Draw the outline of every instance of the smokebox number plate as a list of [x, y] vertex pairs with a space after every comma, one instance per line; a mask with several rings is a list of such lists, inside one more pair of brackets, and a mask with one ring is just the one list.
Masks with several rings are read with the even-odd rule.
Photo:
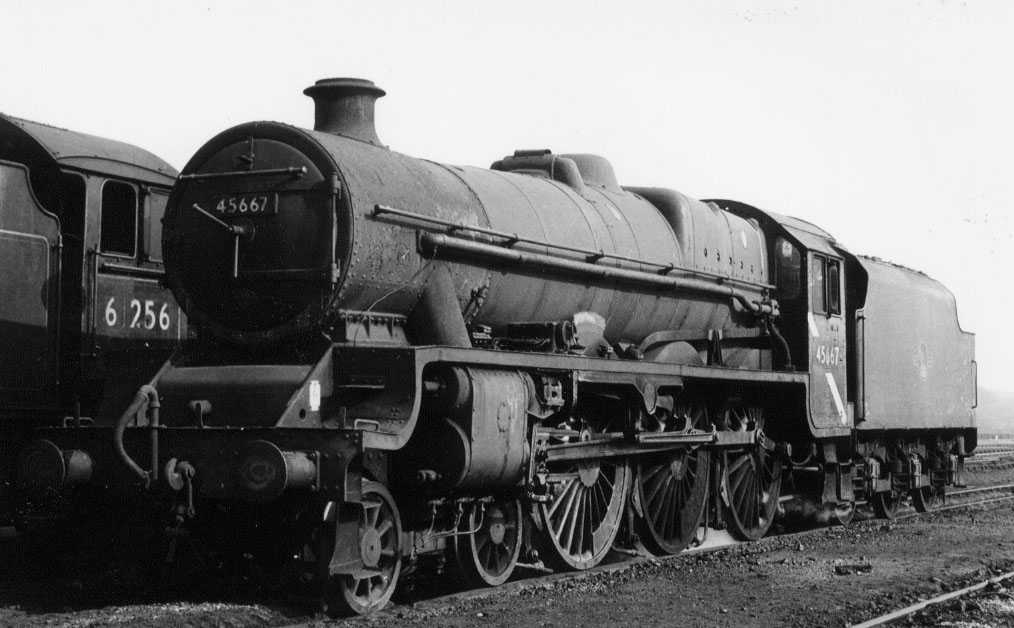
[[275, 192], [268, 194], [239, 194], [218, 196], [213, 199], [213, 207], [216, 213], [229, 216], [236, 215], [264, 215], [277, 213], [278, 196]]

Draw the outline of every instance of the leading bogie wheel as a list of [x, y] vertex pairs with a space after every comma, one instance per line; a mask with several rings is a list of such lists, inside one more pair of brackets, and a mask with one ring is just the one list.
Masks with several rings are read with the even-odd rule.
[[478, 502], [473, 504], [459, 526], [459, 534], [454, 537], [453, 545], [456, 562], [466, 583], [475, 587], [489, 587], [501, 585], [508, 580], [516, 567], [523, 540], [523, 513], [520, 499], [500, 496], [489, 502]]
[[[323, 602], [325, 612], [332, 617], [368, 614], [382, 609], [389, 601], [397, 585], [402, 565], [401, 539], [402, 529], [399, 512], [393, 498], [385, 486], [377, 482], [367, 481], [362, 486], [362, 503], [359, 507], [359, 551], [363, 561], [363, 568], [354, 574], [338, 574], [325, 578]], [[332, 551], [326, 551], [321, 553], [326, 561], [330, 559]], [[334, 543], [334, 530], [330, 528], [330, 548]]]

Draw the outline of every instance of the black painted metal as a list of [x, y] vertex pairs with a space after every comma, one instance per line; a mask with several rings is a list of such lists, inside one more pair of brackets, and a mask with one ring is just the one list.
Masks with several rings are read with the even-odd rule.
[[[424, 389], [424, 374], [430, 367], [447, 364], [493, 369], [513, 369], [524, 372], [548, 372], [589, 384], [626, 387], [641, 394], [648, 411], [653, 410], [660, 389], [682, 389], [687, 381], [767, 386], [775, 394], [804, 394], [810, 384], [808, 374], [669, 364], [647, 361], [608, 359], [574, 355], [516, 352], [434, 346], [426, 347], [355, 346], [351, 344], [334, 345], [330, 360], [342, 366], [336, 374], [336, 385], [340, 386], [351, 377], [375, 376], [385, 394], [378, 396], [343, 400], [347, 405], [338, 412], [347, 417], [345, 426], [352, 429], [358, 426], [369, 429], [362, 434], [367, 447], [396, 451], [404, 446], [416, 428]], [[843, 436], [850, 434], [846, 426], [831, 433]]]
[[[381, 90], [367, 81], [324, 81], [309, 89], [317, 102], [317, 132], [269, 122], [247, 123], [224, 132], [206, 144], [184, 169], [184, 175], [229, 172], [242, 162], [256, 169], [303, 165], [308, 169], [297, 187], [271, 177], [220, 181], [184, 179], [174, 192], [166, 218], [167, 280], [180, 299], [190, 304], [193, 318], [209, 333], [240, 345], [280, 342], [324, 328], [337, 310], [375, 310], [407, 315], [419, 304], [432, 261], [419, 254], [417, 232], [437, 225], [481, 239], [485, 235], [531, 253], [553, 252], [588, 264], [667, 277], [680, 277], [737, 288], [742, 297], [709, 289], [684, 295], [630, 283], [615, 287], [605, 280], [588, 285], [557, 272], [497, 272], [485, 265], [460, 260], [449, 267], [458, 304], [468, 304], [468, 323], [498, 329], [515, 322], [541, 322], [566, 319], [581, 311], [595, 312], [606, 321], [604, 337], [611, 342], [636, 342], [657, 329], [734, 329], [756, 327], [770, 299], [764, 234], [755, 223], [692, 200], [684, 204], [685, 222], [671, 225], [654, 204], [615, 185], [605, 159], [584, 155], [527, 154], [505, 160], [500, 170], [451, 166], [405, 156], [377, 146], [372, 134], [372, 103]], [[235, 256], [222, 236], [214, 232], [188, 208], [226, 194], [279, 191], [278, 213], [261, 217], [227, 216], [227, 222], [256, 221], [256, 237], [240, 244], [241, 262], [236, 273], [222, 272], [221, 259]], [[332, 265], [331, 282], [313, 283], [311, 274], [272, 275], [275, 269], [307, 269]], [[336, 179], [342, 192], [339, 202], [326, 194], [329, 179]], [[561, 183], [541, 175], [546, 168], [569, 172]]]
[[304, 90], [304, 94], [313, 98], [315, 105], [315, 130], [341, 135], [377, 145], [381, 145], [374, 126], [374, 109], [376, 100], [385, 95], [385, 91], [375, 85], [372, 81], [354, 78], [332, 78], [319, 80], [313, 85]]
[[[0, 518], [7, 516], [7, 500], [15, 480], [17, 451], [31, 440], [29, 430], [40, 425], [111, 423], [123, 410], [139, 385], [143, 384], [167, 357], [177, 339], [187, 333], [186, 323], [168, 291], [157, 282], [163, 277], [158, 246], [162, 205], [177, 173], [167, 162], [136, 146], [0, 114], [0, 266], [5, 270], [0, 278], [0, 404]], [[133, 211], [133, 231], [125, 233], [133, 252], [104, 250], [102, 200], [108, 182], [125, 191], [123, 211]], [[67, 486], [88, 475], [87, 456], [66, 447]]]
[[720, 282], [709, 282], [704, 279], [673, 277], [629, 269], [606, 266], [551, 255], [520, 251], [447, 235], [426, 233], [419, 236], [420, 247], [424, 256], [471, 260], [477, 262], [501, 265], [515, 269], [526, 269], [530, 272], [551, 270], [587, 282], [618, 283], [631, 289], [644, 287], [670, 290], [674, 293], [694, 293], [725, 297], [735, 300], [745, 308], [756, 313], [778, 315], [778, 306], [776, 302], [751, 299], [749, 295], [735, 288], [722, 286]]
[[421, 300], [408, 319], [408, 327], [418, 343], [462, 347], [471, 347], [471, 341], [463, 319], [450, 273], [446, 265], [438, 263], [426, 278]]
[[549, 248], [557, 251], [577, 253], [585, 256], [585, 261], [595, 263], [605, 260], [624, 262], [641, 266], [658, 267], [658, 275], [666, 275], [673, 272], [680, 272], [714, 279], [719, 283], [730, 283], [772, 289], [776, 286], [765, 283], [749, 281], [669, 263], [664, 264], [643, 259], [609, 253], [531, 238], [519, 236], [518, 234], [472, 225], [467, 225], [419, 213], [380, 205], [375, 205], [373, 215], [379, 217], [390, 215], [409, 219], [427, 224], [445, 227], [448, 234], [467, 232], [493, 236], [504, 239], [499, 245], [509, 249], [519, 242]]

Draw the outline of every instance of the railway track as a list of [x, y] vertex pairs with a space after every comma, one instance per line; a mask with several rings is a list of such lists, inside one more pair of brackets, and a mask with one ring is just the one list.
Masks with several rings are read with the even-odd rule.
[[[1014, 500], [1014, 483], [966, 488], [947, 493], [945, 504], [936, 508], [928, 514], [976, 505], [985, 505]], [[911, 518], [922, 513], [906, 512], [899, 517]], [[952, 500], [957, 500], [956, 503], [946, 503]]]
[[[554, 586], [559, 583], [575, 582], [636, 568], [641, 565], [670, 563], [709, 554], [748, 549], [752, 552], [762, 553], [790, 546], [829, 529], [825, 524], [803, 530], [774, 534], [752, 543], [735, 540], [724, 530], [708, 529], [703, 543], [675, 555], [659, 557], [624, 551], [615, 551], [609, 560], [594, 568], [582, 571], [554, 573], [535, 565], [519, 566], [519, 572], [526, 574], [499, 587], [456, 591], [427, 598], [411, 599], [392, 606], [372, 617], [398, 618], [408, 607], [415, 611], [431, 612], [460, 603], [480, 601], [505, 595], [516, 594], [525, 589]], [[947, 499], [958, 503], [947, 503], [927, 513], [919, 513], [913, 509], [900, 512], [894, 520], [900, 520], [931, 516], [937, 513], [957, 509], [991, 505], [1014, 500], [1014, 483], [961, 489], [948, 494]], [[310, 624], [296, 623], [285, 628], [303, 628]], [[866, 520], [873, 517], [861, 517], [856, 518]]]
[[994, 577], [986, 579], [972, 585], [924, 600], [859, 623], [852, 624], [850, 628], [875, 628], [909, 616], [932, 607], [982, 590], [991, 585], [999, 584], [1014, 577], [1014, 571], [1010, 571]]
[[[807, 560], [806, 556], [841, 537], [842, 527], [824, 526], [770, 536], [755, 543], [739, 543], [723, 532], [709, 529], [707, 537], [700, 546], [674, 556], [660, 557], [614, 553], [609, 562], [589, 571], [565, 573], [549, 573], [530, 564], [518, 571], [520, 578], [493, 589], [451, 590], [446, 583], [437, 590], [410, 592], [387, 610], [369, 619], [353, 619], [341, 625], [375, 624], [382, 626], [404, 624], [403, 616], [414, 620], [407, 623], [414, 625], [439, 623], [439, 617], [463, 612], [467, 614], [515, 600], [526, 601], [533, 594], [551, 600], [575, 590], [593, 589], [603, 583], [622, 582], [631, 578], [647, 577], [659, 571], [698, 571], [698, 563], [708, 570], [727, 561], [765, 562], [764, 556], [786, 552], [797, 560]], [[975, 508], [989, 509], [1014, 497], [1014, 483], [978, 486], [953, 492], [942, 509]], [[227, 604], [220, 610], [203, 610], [209, 626], [228, 617], [241, 624], [268, 612], [263, 609], [236, 608]], [[282, 604], [275, 621], [292, 622], [301, 627], [322, 625], [322, 618], [304, 614], [307, 607]], [[114, 617], [134, 617], [133, 602], [102, 603], [103, 611], [83, 611], [102, 622]], [[34, 613], [13, 615], [10, 610], [7, 617], [0, 615], [0, 624], [31, 623], [39, 626], [46, 620]], [[881, 527], [880, 519], [854, 524], [854, 533], [861, 536]], [[924, 516], [903, 511], [900, 519]], [[65, 614], [57, 619], [61, 621], [79, 616]], [[160, 613], [162, 607], [150, 607]], [[841, 622], [852, 619], [846, 615]], [[159, 622], [148, 622], [152, 627]]]
[[1014, 461], [1014, 448], [1008, 447], [1001, 447], [997, 448], [982, 448], [976, 451], [975, 455], [965, 459], [966, 468], [970, 466], [977, 466], [994, 462], [1006, 460]]

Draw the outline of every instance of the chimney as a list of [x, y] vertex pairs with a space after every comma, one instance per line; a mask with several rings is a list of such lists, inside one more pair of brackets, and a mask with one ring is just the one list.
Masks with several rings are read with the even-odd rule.
[[314, 130], [341, 135], [383, 147], [377, 135], [374, 124], [374, 113], [375, 101], [387, 93], [369, 80], [354, 78], [329, 78], [319, 80], [313, 85], [305, 89], [303, 93], [313, 98], [315, 105], [315, 119]]

